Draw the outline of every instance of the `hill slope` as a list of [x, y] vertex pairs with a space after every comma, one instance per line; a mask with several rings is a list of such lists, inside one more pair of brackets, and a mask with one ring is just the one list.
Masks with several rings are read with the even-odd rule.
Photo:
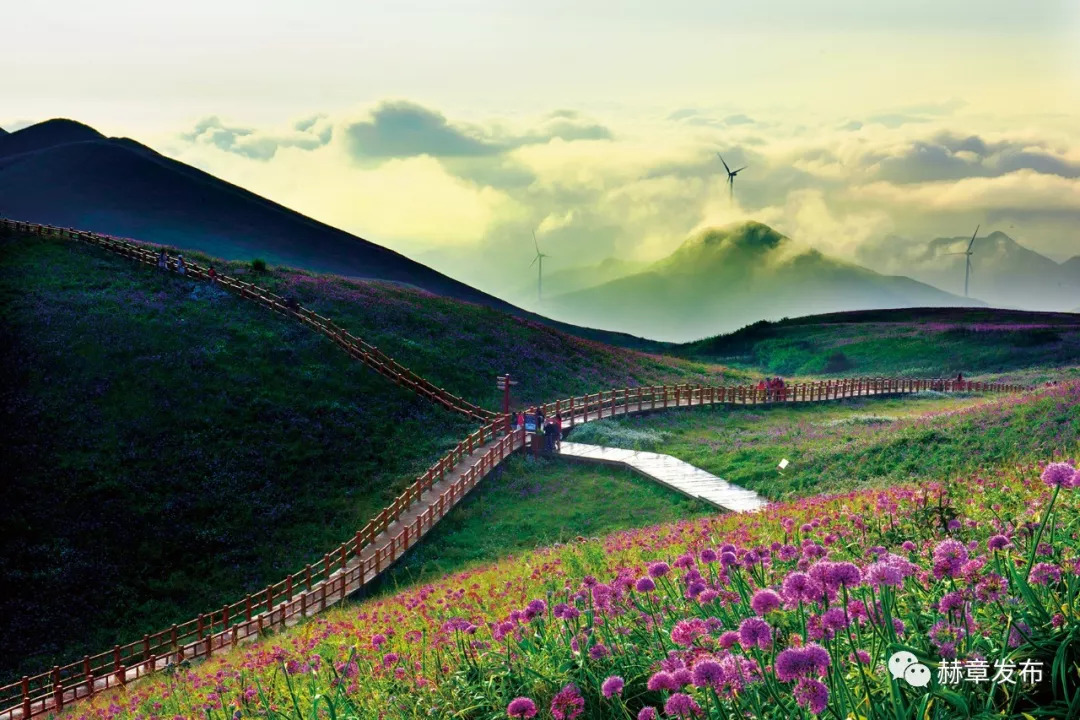
[[[0, 576], [36, 592], [0, 597], [0, 675], [31, 672], [141, 636], [276, 582], [347, 538], [473, 427], [372, 372], [311, 330], [203, 283], [166, 275], [90, 246], [59, 240], [0, 236], [0, 300], [6, 312], [0, 331], [0, 371], [6, 379], [0, 421], [7, 484], [0, 525], [11, 530], [0, 538]], [[252, 276], [250, 268], [226, 263], [220, 269], [287, 292], [457, 393], [497, 407], [493, 375], [508, 368], [520, 378], [517, 399], [541, 399], [617, 385], [721, 379], [699, 364], [604, 346], [487, 308], [388, 283], [359, 281], [280, 270]], [[74, 587], [85, 602], [69, 602]]]
[[19, 130], [0, 139], [0, 216], [94, 231], [172, 245], [228, 259], [249, 260], [259, 256], [273, 263], [354, 277], [377, 279], [412, 285], [443, 296], [474, 302], [569, 330], [581, 336], [636, 347], [659, 347], [636, 338], [553, 323], [473, 288], [388, 249], [316, 221], [206, 173], [166, 157], [130, 139], [106, 138], [92, 129], [70, 120], [53, 120]]
[[965, 308], [915, 308], [909, 309], [860, 311], [795, 318], [773, 323], [759, 322], [732, 333], [684, 345], [675, 352], [701, 360], [764, 370], [769, 374], [791, 375], [795, 374], [894, 375], [924, 377], [1019, 371], [1047, 372], [1045, 379], [1051, 379], [1050, 368], [1080, 363], [1080, 314]]
[[970, 304], [962, 299], [905, 277], [887, 276], [832, 258], [798, 244], [764, 225], [753, 222], [721, 229], [708, 229], [691, 238], [672, 254], [642, 272], [551, 300], [549, 304], [555, 317], [617, 329], [666, 340], [692, 340], [759, 320], [853, 309]]

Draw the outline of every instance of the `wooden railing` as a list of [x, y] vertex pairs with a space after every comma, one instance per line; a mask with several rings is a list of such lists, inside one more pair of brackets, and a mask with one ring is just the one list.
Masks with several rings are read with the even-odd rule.
[[[211, 281], [207, 268], [195, 263], [186, 263], [186, 275], [194, 279], [211, 282], [280, 314], [293, 317], [329, 338], [352, 356], [374, 370], [409, 390], [450, 410], [483, 422], [494, 420], [499, 414], [471, 403], [434, 384], [405, 367], [373, 346], [348, 332], [329, 319], [301, 306], [294, 310], [286, 306], [285, 299], [260, 286], [221, 274]], [[109, 251], [152, 266], [157, 265], [157, 255], [150, 247], [126, 239], [100, 234], [0, 218], [0, 227], [15, 232], [73, 240], [95, 245]]]
[[[290, 315], [331, 338], [353, 356], [395, 382], [449, 409], [486, 422], [456, 446], [351, 538], [299, 572], [229, 605], [131, 642], [0, 688], [0, 720], [12, 720], [60, 710], [71, 702], [129, 682], [187, 660], [209, 657], [241, 642], [255, 639], [266, 630], [287, 626], [339, 602], [374, 579], [420, 539], [488, 473], [512, 452], [526, 446], [525, 430], [510, 431], [508, 418], [478, 407], [430, 383], [325, 318], [305, 309], [292, 310], [284, 305], [284, 299], [250, 283], [219, 275], [216, 283], [281, 314]], [[569, 418], [568, 426], [615, 415], [697, 405], [802, 402], [936, 390], [944, 391], [1013, 392], [1027, 389], [1019, 385], [937, 379], [857, 378], [796, 384], [781, 390], [761, 390], [753, 386], [670, 385], [615, 389], [538, 405], [548, 417], [560, 412]], [[157, 255], [139, 244], [105, 235], [0, 219], [0, 227], [33, 234], [84, 241], [142, 262], [156, 265]], [[205, 268], [189, 263], [187, 272], [196, 279], [210, 280]]]
[[782, 388], [762, 389], [754, 385], [720, 386], [680, 384], [675, 385], [628, 387], [548, 402], [529, 409], [534, 412], [540, 410], [547, 419], [561, 413], [568, 428], [580, 423], [612, 416], [669, 408], [716, 404], [746, 405], [812, 402], [881, 395], [907, 394], [926, 391], [957, 392], [1020, 392], [1029, 388], [1019, 384], [980, 382], [940, 378], [933, 379], [865, 377], [798, 383], [793, 383]]

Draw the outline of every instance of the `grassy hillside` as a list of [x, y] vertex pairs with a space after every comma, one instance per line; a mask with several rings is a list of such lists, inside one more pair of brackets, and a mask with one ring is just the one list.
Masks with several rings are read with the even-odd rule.
[[[1026, 395], [995, 396], [923, 394], [893, 399], [870, 398], [803, 406], [732, 408], [705, 408], [607, 420], [573, 430], [571, 440], [667, 453], [775, 500], [799, 494], [845, 491], [856, 487], [886, 485], [909, 480], [944, 479], [981, 468], [1012, 464], [1080, 445], [1080, 376], [1073, 370], [1072, 381]], [[782, 474], [776, 466], [783, 457], [792, 463]]]
[[0, 331], [0, 370], [5, 378], [2, 420], [6, 477], [0, 574], [18, 592], [4, 593], [0, 605], [0, 671], [37, 670], [186, 619], [276, 581], [348, 537], [472, 427], [387, 382], [308, 330], [207, 286], [160, 274], [95, 250], [49, 242], [0, 240], [0, 290], [5, 320]]
[[1015, 372], [1022, 369], [1049, 368], [1080, 363], [1080, 314], [1048, 313], [968, 308], [918, 308], [841, 313], [793, 318], [775, 322], [758, 322], [731, 333], [680, 346], [675, 353], [706, 362], [720, 362], [736, 367], [761, 369], [773, 375], [856, 375], [881, 374], [923, 377]]
[[716, 509], [700, 501], [682, 495], [623, 468], [587, 464], [554, 458], [528, 458], [514, 457], [451, 512], [423, 542], [413, 549], [388, 573], [383, 588], [432, 581], [480, 563], [489, 563], [527, 551], [584, 538], [593, 538], [624, 529], [637, 528], [714, 514]]
[[[9, 486], [0, 520], [7, 529], [0, 550], [0, 574], [16, 588], [34, 588], [34, 593], [5, 593], [0, 603], [0, 673], [34, 671], [183, 620], [278, 580], [351, 535], [406, 484], [472, 428], [456, 416], [441, 412], [385, 381], [306, 328], [204, 284], [164, 275], [91, 247], [51, 240], [0, 237], [0, 288], [5, 318], [0, 337], [5, 384], [2, 423]], [[450, 389], [494, 404], [494, 375], [505, 368], [522, 378], [522, 392], [536, 399], [620, 384], [706, 378], [702, 364], [656, 358], [585, 341], [472, 304], [436, 298], [415, 289], [281, 271], [254, 273], [249, 266], [220, 267], [291, 293]], [[486, 342], [496, 349], [475, 354], [472, 346]], [[69, 602], [74, 587], [84, 601]]]

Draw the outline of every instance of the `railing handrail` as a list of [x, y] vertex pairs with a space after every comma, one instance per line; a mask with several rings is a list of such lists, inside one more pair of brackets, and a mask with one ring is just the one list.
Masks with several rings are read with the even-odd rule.
[[[228, 646], [295, 618], [335, 603], [379, 574], [413, 545], [493, 467], [526, 443], [525, 429], [510, 432], [509, 417], [480, 408], [424, 379], [375, 348], [307, 308], [291, 310], [284, 305], [284, 299], [257, 285], [221, 274], [214, 281], [281, 314], [290, 314], [328, 337], [376, 371], [429, 400], [485, 423], [442, 457], [351, 538], [300, 571], [241, 600], [121, 646], [0, 687], [0, 720], [13, 719], [17, 710], [25, 717], [63, 707], [67, 691], [76, 700], [166, 667], [175, 658], [207, 657], [218, 647]], [[669, 385], [616, 388], [535, 406], [530, 410], [569, 410], [571, 427], [579, 411], [587, 422], [591, 411], [603, 417], [606, 402], [611, 414], [627, 413], [649, 401], [651, 411], [661, 398], [666, 408], [673, 399], [676, 407], [694, 404], [695, 392], [698, 404], [802, 402], [888, 393], [916, 392], [927, 389], [1014, 392], [1027, 389], [1017, 384], [972, 382], [950, 379], [885, 378], [880, 377], [798, 382], [775, 394], [752, 385]], [[156, 254], [138, 244], [122, 238], [0, 218], [0, 226], [31, 233], [84, 241], [149, 264], [156, 264]], [[411, 525], [406, 524], [383, 545], [375, 545], [378, 536], [404, 517], [430, 490], [488, 444], [488, 448], [421, 510]], [[196, 279], [208, 281], [207, 268], [188, 262], [188, 273]]]

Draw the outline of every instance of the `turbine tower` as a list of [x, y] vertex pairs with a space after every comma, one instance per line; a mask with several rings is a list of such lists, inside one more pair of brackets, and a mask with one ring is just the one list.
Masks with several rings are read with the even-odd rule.
[[536, 255], [529, 267], [535, 264], [538, 264], [538, 303], [542, 302], [542, 262], [544, 258], [548, 256], [540, 252], [534, 230], [533, 232], [534, 246], [536, 251]]
[[744, 166], [732, 171], [719, 152], [716, 153], [721, 160], [727, 173], [727, 181], [729, 185], [729, 196], [733, 201], [733, 190], [735, 178], [737, 174], [749, 166]]
[[950, 255], [964, 255], [966, 260], [965, 267], [965, 298], [969, 297], [968, 293], [971, 262], [971, 258], [973, 254], [973, 246], [980, 224], [977, 227], [965, 251], [960, 252], [946, 253]]

